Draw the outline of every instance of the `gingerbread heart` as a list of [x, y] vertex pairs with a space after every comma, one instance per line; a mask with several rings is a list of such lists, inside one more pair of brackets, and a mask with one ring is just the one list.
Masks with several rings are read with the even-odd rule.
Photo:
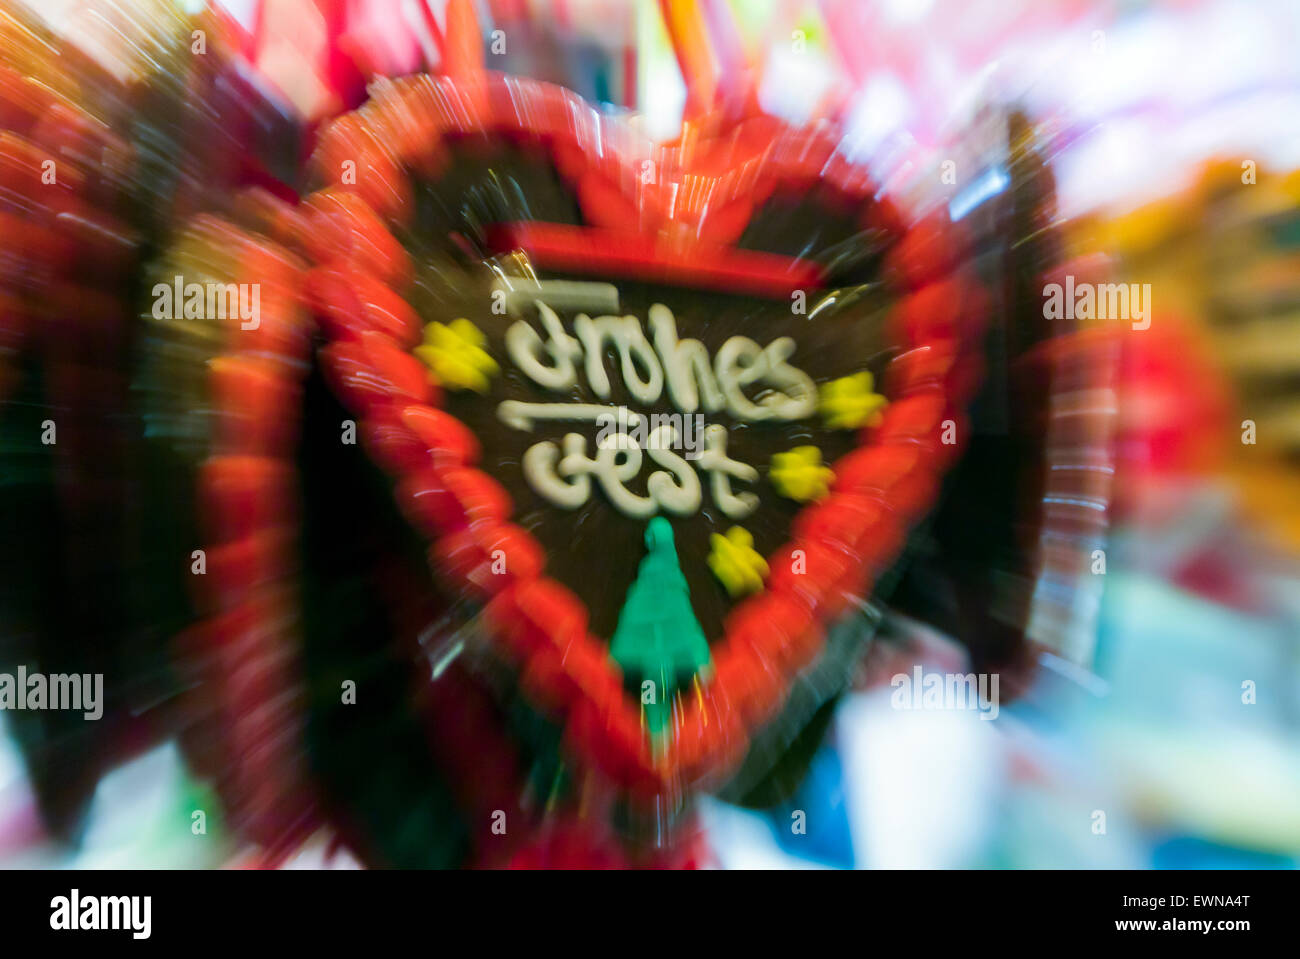
[[671, 147], [654, 146], [561, 88], [484, 73], [460, 80], [419, 77], [388, 84], [364, 108], [333, 123], [313, 159], [325, 187], [307, 199], [303, 241], [316, 262], [306, 278], [307, 297], [324, 337], [320, 365], [375, 461], [389, 473], [401, 512], [429, 542], [429, 562], [443, 587], [481, 607], [484, 631], [536, 705], [564, 721], [567, 743], [579, 760], [640, 795], [715, 784], [744, 754], [750, 735], [779, 709], [793, 679], [819, 656], [826, 631], [896, 559], [909, 527], [927, 511], [964, 434], [962, 410], [976, 379], [972, 345], [982, 322], [982, 292], [959, 268], [964, 250], [952, 225], [935, 218], [908, 229], [826, 130], [797, 130], [759, 116], [729, 126], [704, 121]]

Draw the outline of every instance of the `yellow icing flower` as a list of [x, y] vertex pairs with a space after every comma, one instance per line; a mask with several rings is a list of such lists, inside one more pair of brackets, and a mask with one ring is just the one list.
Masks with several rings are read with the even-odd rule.
[[857, 374], [840, 378], [826, 383], [822, 386], [820, 396], [820, 407], [827, 429], [856, 429], [867, 424], [876, 425], [887, 402], [886, 398], [874, 391], [874, 378], [869, 370]]
[[452, 390], [473, 390], [480, 393], [487, 391], [490, 377], [500, 371], [497, 363], [483, 348], [486, 338], [474, 324], [463, 318], [457, 318], [449, 326], [433, 321], [424, 327], [424, 343], [415, 349], [416, 355], [427, 364], [441, 385]]
[[753, 547], [753, 536], [742, 527], [734, 526], [724, 535], [713, 533], [710, 538], [711, 550], [707, 562], [730, 596], [736, 597], [760, 590], [769, 571], [768, 565], [764, 559]]
[[819, 448], [812, 446], [801, 446], [784, 453], [773, 454], [769, 478], [780, 494], [800, 502], [823, 499], [828, 493], [830, 484], [834, 478], [834, 471], [823, 465]]

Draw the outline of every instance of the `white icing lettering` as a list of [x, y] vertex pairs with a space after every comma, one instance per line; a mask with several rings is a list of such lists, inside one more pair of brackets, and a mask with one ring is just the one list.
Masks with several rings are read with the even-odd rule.
[[722, 425], [714, 424], [705, 429], [704, 450], [698, 460], [699, 467], [710, 475], [710, 492], [714, 501], [726, 516], [736, 521], [752, 513], [759, 505], [758, 496], [751, 492], [733, 493], [730, 482], [733, 478], [752, 483], [757, 482], [759, 477], [758, 471], [753, 466], [731, 459], [726, 455], [727, 431]]
[[650, 306], [648, 321], [665, 373], [668, 393], [675, 406], [684, 413], [694, 413], [702, 403], [707, 412], [716, 412], [724, 407], [725, 399], [716, 382], [707, 350], [698, 339], [678, 339], [675, 320], [671, 311], [661, 303]]
[[649, 457], [657, 464], [666, 468], [670, 472], [658, 471], [652, 473], [647, 482], [647, 490], [659, 505], [668, 512], [681, 516], [688, 516], [699, 510], [701, 503], [701, 489], [698, 477], [691, 465], [672, 451], [678, 441], [677, 430], [671, 425], [664, 425], [652, 431], [648, 439], [647, 450]]
[[602, 316], [593, 320], [585, 314], [581, 314], [575, 319], [574, 328], [585, 352], [587, 379], [594, 393], [603, 400], [610, 396], [610, 384], [604, 368], [603, 343], [609, 339], [618, 353], [622, 377], [629, 392], [639, 403], [650, 404], [659, 401], [663, 387], [663, 371], [652, 346], [646, 339], [639, 321], [633, 316]]
[[[587, 439], [576, 432], [565, 435], [561, 444], [543, 440], [529, 447], [522, 459], [523, 474], [530, 487], [549, 502], [566, 509], [578, 509], [590, 499], [594, 479], [615, 509], [634, 518], [646, 519], [661, 511], [680, 516], [692, 515], [702, 507], [702, 473], [707, 474], [710, 496], [727, 518], [740, 521], [758, 509], [757, 493], [733, 490], [733, 483], [758, 483], [758, 469], [727, 456], [727, 429], [719, 424], [708, 425], [700, 439], [703, 413], [724, 410], [739, 421], [796, 421], [816, 414], [818, 388], [808, 375], [789, 363], [797, 347], [792, 337], [780, 337], [764, 347], [749, 337], [735, 336], [724, 341], [711, 365], [708, 349], [697, 339], [679, 339], [674, 315], [664, 304], [652, 304], [647, 320], [653, 346], [635, 316], [577, 316], [570, 336], [550, 305], [535, 299], [545, 339], [524, 319], [512, 324], [506, 332], [506, 352], [523, 373], [541, 388], [561, 392], [577, 387], [580, 364], [595, 397], [608, 400], [612, 389], [605, 367], [605, 347], [612, 344], [626, 391], [641, 404], [657, 404], [665, 390], [680, 414], [639, 413], [602, 403], [502, 401], [497, 409], [498, 419], [515, 430], [532, 431], [539, 422], [593, 422], [601, 426], [592, 455], [588, 454]], [[626, 485], [640, 473], [646, 454], [657, 467], [646, 480], [646, 496], [635, 494]]]
[[766, 380], [775, 390], [760, 399], [760, 404], [772, 410], [774, 418], [791, 421], [813, 416], [817, 409], [818, 395], [816, 385], [807, 374], [785, 362], [795, 353], [796, 344], [792, 337], [781, 337], [771, 342], [765, 349], [766, 365]]
[[726, 400], [726, 410], [736, 418], [758, 421], [769, 419], [772, 409], [754, 404], [745, 396], [742, 387], [762, 378], [766, 370], [766, 357], [760, 345], [750, 338], [737, 336], [728, 339], [720, 349], [716, 358], [718, 380]]
[[558, 506], [568, 509], [575, 509], [583, 505], [590, 497], [590, 480], [586, 471], [566, 472], [564, 466], [572, 456], [579, 455], [585, 448], [585, 441], [579, 434], [569, 434], [564, 438], [565, 450], [564, 460], [560, 460], [560, 451], [554, 442], [544, 441], [533, 445], [525, 453], [522, 459], [522, 468], [525, 479], [539, 495]]
[[[601, 423], [614, 420], [616, 408], [604, 404], [529, 403], [520, 401], [506, 400], [499, 404], [497, 412], [498, 418], [509, 427], [530, 433], [536, 421], [590, 421]], [[634, 427], [641, 421], [639, 414], [625, 410], [621, 415], [626, 417], [626, 422]]]
[[[582, 357], [582, 345], [566, 332], [559, 318], [549, 306], [539, 300], [536, 303], [542, 323], [549, 336], [545, 343], [528, 322], [521, 319], [510, 326], [505, 337], [507, 351], [515, 365], [539, 386], [554, 391], [568, 391], [578, 383], [576, 364]], [[542, 355], [549, 356], [550, 363], [543, 362]]]

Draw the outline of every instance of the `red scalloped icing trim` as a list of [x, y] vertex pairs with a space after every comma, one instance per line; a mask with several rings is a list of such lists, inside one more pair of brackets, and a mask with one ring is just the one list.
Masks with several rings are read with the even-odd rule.
[[209, 363], [208, 384], [216, 411], [211, 452], [198, 468], [197, 491], [207, 569], [194, 583], [205, 618], [181, 639], [182, 664], [198, 671], [192, 706], [198, 706], [199, 730], [213, 756], [218, 789], [238, 830], [274, 852], [289, 849], [314, 827], [316, 808], [302, 749], [303, 693], [297, 666], [297, 595], [291, 573], [296, 565], [295, 453], [301, 386], [310, 347], [311, 324], [300, 295], [304, 264], [266, 239], [207, 222], [237, 254], [239, 277], [256, 277], [262, 288], [260, 325], [254, 330], [226, 327], [222, 352]]

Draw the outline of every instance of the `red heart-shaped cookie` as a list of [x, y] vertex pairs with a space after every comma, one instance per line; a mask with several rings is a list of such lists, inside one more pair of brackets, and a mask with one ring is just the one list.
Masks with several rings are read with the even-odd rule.
[[938, 217], [908, 229], [824, 130], [795, 130], [760, 116], [729, 127], [704, 121], [671, 146], [655, 147], [566, 91], [540, 83], [484, 74], [457, 80], [420, 77], [387, 84], [363, 110], [336, 121], [324, 134], [313, 163], [328, 185], [307, 199], [299, 237], [314, 260], [304, 290], [326, 341], [319, 362], [374, 460], [391, 475], [402, 513], [429, 542], [429, 561], [443, 585], [482, 605], [486, 633], [537, 707], [563, 720], [567, 744], [581, 760], [637, 794], [656, 794], [715, 783], [743, 756], [752, 731], [778, 711], [794, 677], [818, 657], [825, 632], [897, 557], [910, 526], [928, 509], [963, 436], [963, 408], [978, 372], [972, 345], [982, 322], [982, 291], [958, 269], [964, 254], [955, 229]]

